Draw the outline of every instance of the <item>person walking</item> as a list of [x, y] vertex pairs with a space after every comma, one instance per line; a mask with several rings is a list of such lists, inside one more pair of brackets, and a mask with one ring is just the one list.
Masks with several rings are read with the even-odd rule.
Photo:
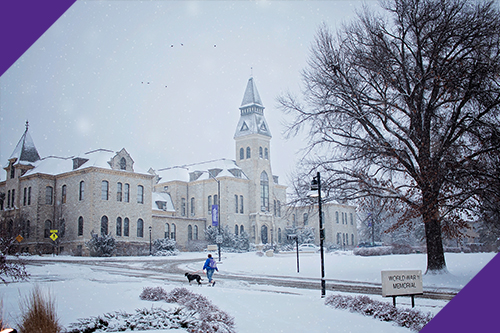
[[217, 265], [215, 259], [213, 259], [211, 254], [208, 254], [208, 258], [206, 260], [202, 270], [204, 271], [206, 270], [207, 277], [209, 285], [211, 285], [213, 287], [215, 285], [215, 281], [212, 278], [215, 271], [219, 272], [218, 271]]

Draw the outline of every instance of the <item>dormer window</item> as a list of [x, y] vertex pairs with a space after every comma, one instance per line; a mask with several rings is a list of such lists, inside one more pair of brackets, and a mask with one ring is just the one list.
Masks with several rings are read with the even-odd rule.
[[120, 160], [119, 164], [120, 168], [120, 170], [126, 170], [126, 160], [123, 156]]
[[210, 177], [216, 178], [222, 170], [223, 169], [210, 169], [209, 172]]
[[12, 162], [10, 169], [10, 177], [11, 179], [15, 178], [15, 168], [13, 163]]

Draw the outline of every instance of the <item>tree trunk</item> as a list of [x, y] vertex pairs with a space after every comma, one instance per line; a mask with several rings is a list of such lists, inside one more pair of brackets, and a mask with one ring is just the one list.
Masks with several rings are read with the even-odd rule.
[[430, 217], [426, 219], [424, 214], [425, 232], [426, 236], [427, 254], [427, 273], [439, 273], [437, 272], [447, 268], [446, 267], [442, 238], [441, 228], [439, 220], [435, 217], [436, 215]]

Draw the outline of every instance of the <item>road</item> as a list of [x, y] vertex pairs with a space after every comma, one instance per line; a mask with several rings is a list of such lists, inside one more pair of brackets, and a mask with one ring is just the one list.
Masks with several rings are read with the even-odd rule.
[[[62, 263], [74, 265], [89, 265], [93, 270], [100, 271], [105, 271], [109, 273], [125, 276], [143, 278], [153, 280], [165, 281], [165, 280], [184, 283], [187, 282], [184, 274], [186, 270], [178, 266], [185, 266], [191, 263], [197, 263], [202, 264], [204, 260], [196, 259], [175, 259], [169, 258], [165, 260], [160, 260], [156, 257], [139, 257], [135, 258], [119, 257], [114, 257], [105, 259], [101, 258], [80, 258], [77, 260], [66, 260], [59, 258], [54, 258], [30, 260], [26, 260], [26, 265], [48, 265], [56, 263]], [[262, 276], [249, 276], [245, 275], [228, 273], [224, 272], [217, 275], [217, 280], [244, 282], [255, 286], [262, 285], [269, 285], [281, 287], [305, 289], [313, 289], [320, 290], [320, 280], [318, 279], [300, 277], [272, 276], [268, 275]], [[371, 295], [381, 295], [381, 285], [376, 283], [329, 279], [325, 279], [327, 290], [333, 291], [364, 294]], [[450, 291], [439, 291], [424, 288], [424, 294], [415, 296], [417, 298], [422, 298], [438, 300], [451, 300], [456, 294], [456, 292]]]

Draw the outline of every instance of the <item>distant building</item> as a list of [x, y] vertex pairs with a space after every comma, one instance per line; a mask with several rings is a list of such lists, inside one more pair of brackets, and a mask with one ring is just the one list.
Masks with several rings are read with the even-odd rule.
[[[134, 161], [125, 149], [115, 152], [101, 148], [76, 157], [62, 158], [52, 156], [41, 158], [29, 133], [28, 126], [4, 167], [6, 179], [0, 182], [0, 232], [15, 237], [19, 235], [18, 250], [34, 253], [66, 253], [76, 255], [89, 255], [85, 243], [91, 238], [91, 233], [110, 234], [117, 240], [117, 255], [148, 254], [151, 242], [159, 238], [175, 239], [180, 249], [191, 250], [195, 243], [204, 241], [206, 228], [212, 225], [212, 205], [219, 203], [220, 226], [238, 235], [244, 231], [250, 235], [250, 242], [257, 244], [278, 244], [284, 242], [285, 230], [293, 226], [313, 226], [319, 244], [319, 233], [316, 222], [311, 221], [316, 207], [287, 208], [286, 188], [271, 171], [271, 134], [264, 115], [264, 107], [257, 90], [254, 80], [249, 78], [240, 109], [240, 118], [234, 135], [236, 160], [223, 159], [155, 170], [142, 171], [134, 169]], [[357, 244], [355, 207], [335, 204], [324, 204], [324, 219], [327, 243], [350, 246]]]

